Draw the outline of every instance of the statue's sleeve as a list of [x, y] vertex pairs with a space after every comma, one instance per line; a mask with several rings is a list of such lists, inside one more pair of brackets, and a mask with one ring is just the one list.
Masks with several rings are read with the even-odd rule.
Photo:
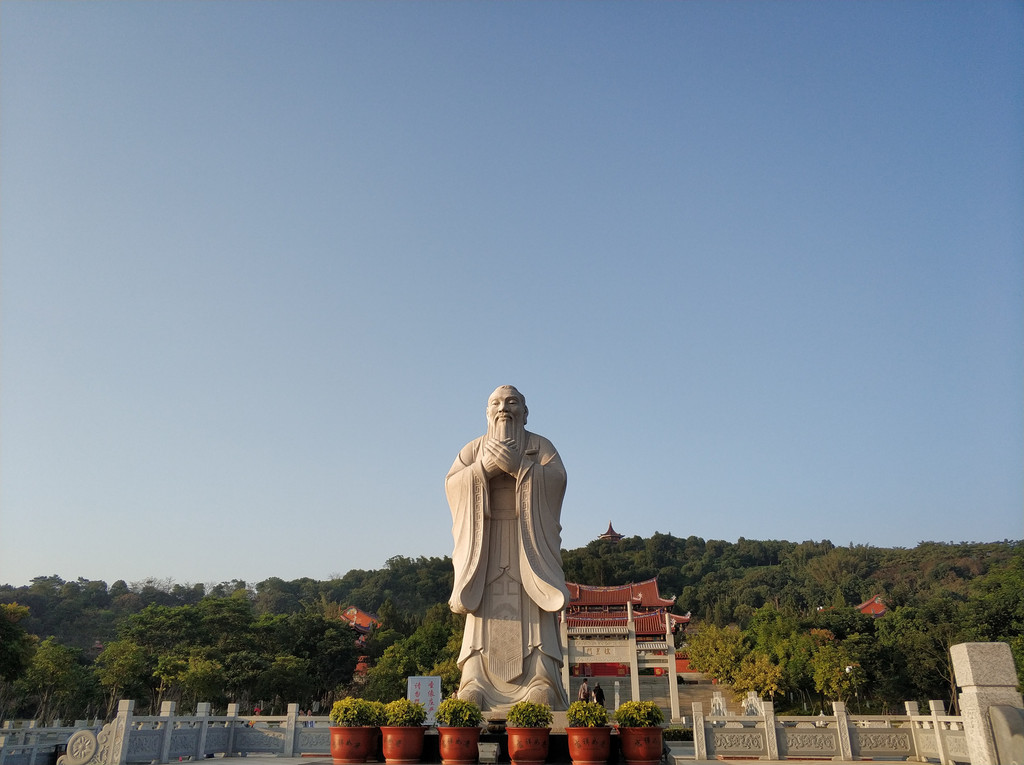
[[481, 602], [485, 581], [484, 572], [480, 570], [483, 552], [486, 548], [488, 529], [484, 522], [488, 502], [487, 479], [482, 466], [477, 457], [482, 439], [478, 439], [464, 447], [455, 460], [446, 478], [445, 489], [452, 516], [454, 587], [449, 603], [451, 610], [456, 613], [471, 613], [477, 610]]
[[560, 457], [551, 442], [535, 434], [517, 479], [517, 496], [522, 544], [520, 548], [520, 566], [524, 587], [533, 601], [545, 611], [556, 612], [565, 607], [570, 597], [566, 586], [561, 563], [560, 541], [560, 512], [566, 486], [566, 473]]

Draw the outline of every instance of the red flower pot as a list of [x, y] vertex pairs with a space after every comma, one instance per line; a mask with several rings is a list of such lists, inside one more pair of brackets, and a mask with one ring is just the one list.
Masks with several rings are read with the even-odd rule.
[[566, 732], [570, 757], [574, 765], [605, 765], [610, 755], [611, 737], [611, 728], [606, 726], [600, 727], [567, 727]]
[[383, 755], [387, 763], [391, 763], [395, 765], [408, 765], [419, 762], [423, 751], [425, 728], [421, 726], [381, 726], [382, 746]]
[[333, 765], [347, 765], [366, 762], [367, 758], [375, 752], [378, 728], [370, 726], [348, 727], [331, 726], [330, 731], [330, 746]]
[[656, 765], [660, 762], [662, 754], [662, 729], [658, 727], [641, 727], [637, 728], [619, 727], [620, 745], [623, 757], [628, 765]]
[[547, 758], [549, 747], [550, 728], [524, 728], [506, 727], [509, 757], [515, 765], [542, 765]]
[[474, 765], [478, 758], [478, 747], [481, 729], [477, 727], [446, 727], [438, 726], [439, 746], [441, 758], [443, 765]]

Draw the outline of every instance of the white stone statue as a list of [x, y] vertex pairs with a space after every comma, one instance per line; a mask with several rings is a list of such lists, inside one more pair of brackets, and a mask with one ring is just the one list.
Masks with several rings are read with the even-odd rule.
[[528, 411], [525, 399], [514, 386], [501, 386], [491, 394], [486, 407], [487, 433], [463, 447], [446, 477], [446, 492], [453, 520], [455, 584], [449, 605], [454, 612], [468, 615], [458, 663], [462, 672], [458, 697], [474, 701], [485, 711], [502, 710], [524, 699], [550, 704], [554, 710], [564, 710], [569, 703], [559, 680], [563, 656], [556, 616], [570, 600], [561, 565], [560, 544], [560, 512], [566, 484], [566, 473], [557, 451], [547, 439], [525, 430]]

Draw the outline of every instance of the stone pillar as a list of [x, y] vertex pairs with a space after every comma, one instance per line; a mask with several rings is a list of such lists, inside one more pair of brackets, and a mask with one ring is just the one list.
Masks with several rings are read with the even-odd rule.
[[129, 746], [129, 738], [132, 727], [132, 722], [135, 704], [135, 700], [126, 700], [122, 699], [118, 703], [117, 715], [112, 728], [111, 747], [109, 765], [125, 765]]
[[853, 756], [850, 732], [849, 730], [850, 724], [849, 716], [845, 702], [835, 701], [833, 705], [834, 716], [836, 721], [837, 731], [837, 736], [840, 752], [840, 759], [845, 760], [852, 760]]
[[210, 703], [207, 702], [197, 703], [196, 714], [196, 722], [199, 727], [195, 759], [200, 760], [205, 759], [206, 740], [209, 727], [209, 720], [205, 719], [211, 715], [212, 707]]
[[950, 650], [957, 684], [961, 689], [959, 696], [961, 713], [971, 762], [975, 765], [999, 763], [988, 714], [991, 705], [1004, 705], [1024, 709], [1024, 701], [1017, 691], [1017, 677], [1013, 658], [1008, 643], [963, 643], [952, 646]]
[[175, 725], [176, 702], [171, 701], [162, 702], [159, 716], [166, 719], [161, 723], [163, 735], [162, 738], [160, 763], [168, 763], [169, 761], [173, 730]]
[[631, 695], [632, 700], [637, 701], [641, 700], [640, 693], [640, 689], [636, 634], [634, 622], [634, 615], [631, 601], [627, 601], [628, 640], [630, 659]]
[[287, 706], [282, 756], [287, 757], [292, 757], [296, 756], [295, 748], [297, 737], [297, 732], [299, 716], [299, 704], [290, 702]]
[[692, 702], [693, 726], [693, 730], [695, 753], [695, 761], [702, 761], [707, 759], [707, 747], [706, 740], [705, 719], [702, 710], [702, 703], [698, 702]]
[[776, 723], [773, 701], [769, 700], [765, 701], [761, 700], [761, 709], [764, 721], [767, 749], [767, 759], [773, 761], [778, 760], [779, 756]]
[[565, 693], [570, 702], [574, 700], [571, 692], [570, 677], [570, 641], [567, 624], [568, 620], [568, 611], [563, 609], [559, 623], [559, 635], [563, 660], [561, 667], [561, 678]]
[[932, 725], [935, 738], [936, 751], [941, 765], [951, 765], [948, 755], [945, 739], [943, 722], [939, 718], [945, 715], [945, 708], [943, 700], [928, 700], [929, 707], [932, 720]]
[[920, 762], [927, 762], [927, 758], [921, 757], [918, 753], [922, 751], [926, 747], [922, 744], [923, 738], [929, 732], [924, 730], [920, 718], [919, 705], [917, 701], [904, 701], [905, 709], [905, 714], [910, 718], [910, 726], [915, 754], [911, 761]]
[[668, 648], [666, 652], [666, 666], [668, 681], [668, 692], [670, 703], [671, 719], [674, 723], [680, 721], [679, 692], [679, 687], [676, 669], [674, 639], [671, 630], [671, 617], [666, 609], [665, 618], [665, 641]]
[[235, 732], [238, 722], [237, 718], [240, 710], [239, 704], [233, 703], [228, 705], [226, 715], [228, 719], [227, 723], [228, 729], [226, 751], [223, 757], [231, 757], [236, 756], [234, 744]]

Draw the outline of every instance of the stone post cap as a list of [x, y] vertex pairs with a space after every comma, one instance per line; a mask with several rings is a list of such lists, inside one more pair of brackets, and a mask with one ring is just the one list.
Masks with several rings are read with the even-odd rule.
[[998, 642], [985, 643], [963, 643], [954, 645], [950, 648], [957, 684], [962, 687], [973, 686], [1017, 686], [1016, 670], [1009, 644]]

